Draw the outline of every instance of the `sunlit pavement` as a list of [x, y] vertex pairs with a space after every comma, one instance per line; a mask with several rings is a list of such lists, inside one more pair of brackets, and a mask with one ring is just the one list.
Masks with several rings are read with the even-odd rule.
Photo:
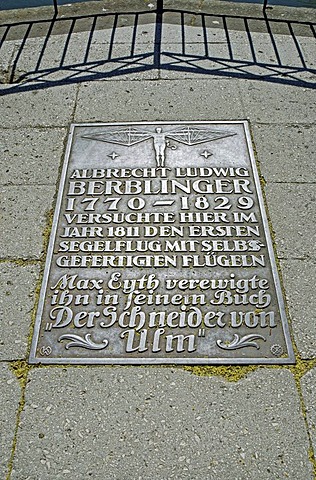
[[[1, 12], [0, 80], [2, 204], [0, 242], [1, 266], [0, 393], [0, 478], [16, 480], [76, 479], [159, 480], [175, 479], [258, 480], [307, 480], [315, 478], [316, 421], [315, 262], [315, 174], [316, 126], [315, 92], [316, 64], [315, 9], [274, 7], [263, 13], [262, 6], [220, 1], [153, 2], [149, 1], [92, 2], [61, 7], [57, 16], [48, 8]], [[249, 122], [266, 198], [295, 347], [297, 362], [295, 366], [210, 367], [62, 366], [29, 366], [27, 360], [49, 232], [49, 221], [53, 207], [70, 123], [148, 121], [245, 120]]]

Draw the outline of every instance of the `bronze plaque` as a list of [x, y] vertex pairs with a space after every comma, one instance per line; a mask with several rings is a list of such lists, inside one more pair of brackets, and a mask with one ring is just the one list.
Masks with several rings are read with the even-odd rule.
[[173, 122], [72, 125], [63, 169], [38, 309], [29, 363], [106, 364], [278, 364], [295, 363], [276, 265], [247, 122], [231, 122]]

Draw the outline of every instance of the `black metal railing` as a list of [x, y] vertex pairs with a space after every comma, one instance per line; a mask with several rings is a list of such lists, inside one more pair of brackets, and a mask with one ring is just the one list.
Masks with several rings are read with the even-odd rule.
[[[128, 74], [138, 74], [149, 71], [171, 71], [222, 77], [241, 78], [315, 88], [316, 71], [315, 66], [316, 35], [315, 22], [268, 18], [265, 12], [262, 16], [216, 14], [177, 9], [163, 8], [163, 0], [158, 0], [156, 9], [151, 11], [106, 13], [89, 15], [54, 17], [49, 19], [9, 23], [0, 26], [0, 49], [9, 59], [7, 71], [2, 73], [3, 81], [12, 85], [12, 89], [6, 88], [1, 94], [8, 94], [14, 89], [32, 89], [99, 79], [113, 78]], [[128, 17], [131, 33], [130, 42], [117, 40], [121, 28], [124, 24]], [[151, 14], [152, 32], [146, 43], [142, 41], [143, 25]], [[188, 40], [189, 22], [194, 17], [197, 41]], [[164, 30], [168, 23], [167, 16], [172, 14], [173, 44]], [[81, 35], [79, 45], [76, 39], [79, 29]], [[107, 41], [103, 38], [107, 33]]]
[[[58, 0], [53, 0], [54, 12], [54, 13], [57, 17], [58, 13]], [[267, 0], [263, 0], [265, 1]]]

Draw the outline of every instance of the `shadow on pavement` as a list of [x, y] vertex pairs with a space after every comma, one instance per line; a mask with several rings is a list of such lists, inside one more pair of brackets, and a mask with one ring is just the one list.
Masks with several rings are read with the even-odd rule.
[[[152, 72], [163, 76], [184, 74], [248, 79], [315, 89], [315, 58], [316, 36], [315, 23], [282, 19], [270, 19], [264, 11], [261, 16], [227, 15], [204, 13], [163, 7], [163, 0], [158, 0], [156, 9], [150, 12], [110, 13], [62, 17], [55, 15], [51, 19], [8, 23], [0, 26], [0, 54], [9, 59], [7, 69], [2, 75], [6, 86], [0, 93], [4, 95], [16, 92], [96, 80], [120, 78], [133, 74], [135, 78], [144, 72]], [[85, 28], [79, 28], [84, 21]]]

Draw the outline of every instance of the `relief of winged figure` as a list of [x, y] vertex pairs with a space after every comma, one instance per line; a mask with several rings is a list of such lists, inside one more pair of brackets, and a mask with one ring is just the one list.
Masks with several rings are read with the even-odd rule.
[[175, 146], [171, 147], [169, 141], [172, 140], [187, 145], [195, 145], [235, 135], [237, 135], [229, 131], [219, 130], [214, 130], [209, 128], [205, 128], [188, 126], [180, 126], [174, 129], [168, 130], [164, 132], [161, 127], [156, 127], [154, 132], [138, 128], [131, 126], [122, 128], [110, 129], [94, 135], [84, 135], [83, 138], [85, 138], [126, 146], [132, 146], [141, 142], [151, 139], [155, 150], [157, 167], [165, 167], [165, 151], [167, 147], [175, 149]]

